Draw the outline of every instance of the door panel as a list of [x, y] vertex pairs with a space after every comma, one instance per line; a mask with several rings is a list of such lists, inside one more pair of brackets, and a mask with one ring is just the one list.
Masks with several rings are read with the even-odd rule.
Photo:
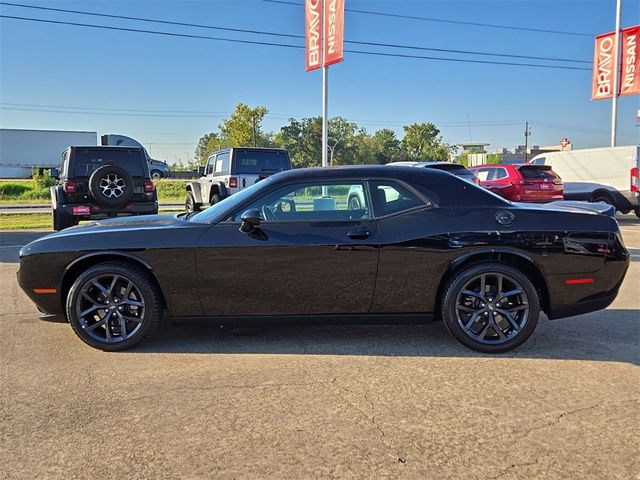
[[205, 314], [211, 316], [324, 314], [333, 313], [367, 313], [373, 296], [379, 251], [379, 236], [376, 221], [366, 220], [332, 222], [264, 222], [259, 228], [263, 236], [247, 234], [239, 231], [239, 223], [225, 222], [212, 227], [199, 241], [196, 260], [199, 290]]

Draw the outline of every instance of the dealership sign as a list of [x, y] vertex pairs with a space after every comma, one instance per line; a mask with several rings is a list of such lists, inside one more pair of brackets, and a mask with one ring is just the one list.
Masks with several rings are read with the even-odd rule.
[[344, 21], [344, 0], [324, 0], [324, 17], [325, 21], [324, 26], [324, 67], [343, 61], [343, 43]]
[[[314, 70], [323, 66], [327, 66], [343, 61], [344, 7], [344, 0], [305, 0], [305, 28], [306, 50], [306, 71]], [[324, 32], [321, 32], [324, 18]]]
[[[640, 57], [639, 53], [640, 33], [640, 25], [621, 30], [621, 51], [616, 53], [616, 33], [612, 32], [597, 36], [595, 40], [593, 75], [591, 100], [606, 99], [621, 95], [630, 95], [640, 93]], [[620, 65], [619, 85], [615, 85], [615, 70]], [[621, 53], [621, 62], [619, 60]]]
[[630, 95], [640, 93], [640, 53], [639, 49], [640, 39], [640, 25], [622, 30], [621, 35], [621, 43], [622, 57], [620, 79], [620, 86], [619, 95]]

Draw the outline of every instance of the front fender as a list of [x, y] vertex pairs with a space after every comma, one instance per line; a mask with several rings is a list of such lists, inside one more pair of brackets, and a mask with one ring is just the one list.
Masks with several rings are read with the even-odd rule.
[[193, 195], [195, 203], [199, 203], [200, 204], [204, 203], [202, 199], [201, 186], [199, 182], [190, 182], [186, 184], [186, 191], [191, 193]]

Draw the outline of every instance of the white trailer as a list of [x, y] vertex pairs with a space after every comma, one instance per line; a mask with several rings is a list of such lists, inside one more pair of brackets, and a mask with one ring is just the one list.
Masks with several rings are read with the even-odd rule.
[[77, 145], [97, 145], [97, 132], [11, 129], [0, 129], [0, 178], [31, 178], [32, 168], [48, 169], [61, 167], [61, 154], [68, 146]]
[[536, 156], [528, 163], [535, 164], [550, 165], [555, 173], [563, 179], [565, 199], [594, 202], [604, 202], [615, 206], [617, 210], [626, 213], [633, 211], [640, 217], [639, 195], [640, 191], [639, 173], [640, 165], [640, 146], [636, 145], [629, 146], [608, 147], [545, 153]]

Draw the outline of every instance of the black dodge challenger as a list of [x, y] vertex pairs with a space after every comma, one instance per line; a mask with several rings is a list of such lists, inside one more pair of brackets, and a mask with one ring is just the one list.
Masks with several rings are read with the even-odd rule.
[[[454, 337], [468, 347], [483, 352], [503, 352], [521, 345], [532, 333], [542, 311], [552, 320], [605, 308], [615, 299], [630, 262], [615, 218], [581, 209], [513, 204], [451, 174], [437, 170], [402, 167], [361, 166], [293, 170], [273, 175], [198, 214], [158, 215], [103, 220], [72, 228], [36, 240], [21, 249], [18, 282], [45, 316], [65, 317], [83, 342], [103, 350], [123, 350], [138, 343], [154, 331], [165, 311], [172, 317], [254, 319], [284, 318], [345, 319], [363, 323], [408, 314], [439, 318]], [[357, 206], [347, 200], [354, 191], [362, 193]]]

